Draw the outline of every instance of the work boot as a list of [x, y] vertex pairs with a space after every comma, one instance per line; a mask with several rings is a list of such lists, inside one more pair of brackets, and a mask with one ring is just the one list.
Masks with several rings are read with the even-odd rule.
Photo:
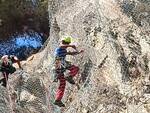
[[68, 76], [64, 78], [71, 84], [75, 84], [75, 81], [74, 81], [72, 76]]
[[65, 106], [62, 102], [61, 100], [55, 100], [54, 104], [60, 107], [65, 107]]

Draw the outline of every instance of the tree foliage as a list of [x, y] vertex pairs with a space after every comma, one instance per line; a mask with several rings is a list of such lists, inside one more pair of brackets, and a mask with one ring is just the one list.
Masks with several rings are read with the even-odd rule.
[[[47, 24], [47, 26], [48, 26], [48, 21], [47, 4], [48, 6], [47, 0], [0, 0], [0, 39], [4, 39], [13, 34], [16, 32], [21, 32], [23, 28], [23, 26], [28, 26], [29, 28], [34, 30], [37, 31], [41, 30], [43, 26], [46, 26], [42, 24]], [[48, 32], [48, 27], [44, 28], [42, 32]]]

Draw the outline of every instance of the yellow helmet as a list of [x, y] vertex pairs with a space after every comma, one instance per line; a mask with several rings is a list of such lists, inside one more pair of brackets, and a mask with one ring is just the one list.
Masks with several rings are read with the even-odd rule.
[[71, 43], [71, 37], [65, 37], [61, 40], [67, 43]]

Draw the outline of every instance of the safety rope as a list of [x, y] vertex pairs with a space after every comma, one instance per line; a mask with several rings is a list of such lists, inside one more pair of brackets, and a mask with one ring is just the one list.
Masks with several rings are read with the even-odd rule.
[[[45, 91], [46, 91], [46, 103], [48, 107], [48, 113], [51, 113], [52, 109], [51, 105], [50, 105], [50, 93], [49, 93], [49, 89], [48, 89], [45, 87]], [[49, 87], [48, 88], [49, 88]]]
[[[11, 89], [9, 82], [8, 82], [8, 77], [7, 77], [6, 72], [3, 73], [4, 74], [4, 77], [6, 79], [6, 89], [8, 93], [9, 101], [10, 102], [10, 108], [12, 113], [16, 113], [13, 111], [13, 105], [14, 103], [12, 102], [11, 96], [10, 97], [11, 93], [10, 93], [10, 89]], [[8, 76], [9, 76], [9, 75]]]

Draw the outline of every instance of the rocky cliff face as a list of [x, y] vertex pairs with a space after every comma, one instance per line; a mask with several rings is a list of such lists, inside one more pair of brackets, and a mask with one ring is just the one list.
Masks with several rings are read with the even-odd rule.
[[[104, 1], [100, 0], [79, 0], [70, 2], [66, 0], [64, 1], [50, 1], [50, 13], [51, 17], [56, 18], [55, 23], [54, 29], [51, 29], [51, 33], [50, 52], [52, 54], [58, 40], [65, 35], [70, 35], [75, 38], [75, 43], [77, 43], [79, 48], [85, 50], [84, 54], [74, 57], [68, 58], [75, 64], [80, 66], [80, 73], [77, 79], [79, 87], [78, 86], [79, 90], [74, 87], [73, 89], [68, 86], [66, 92], [66, 96], [64, 100], [67, 104], [67, 108], [64, 112], [71, 113], [69, 112], [78, 113], [117, 113], [128, 112], [132, 113], [136, 112], [143, 113], [149, 112], [149, 101], [147, 95], [145, 92], [146, 85], [149, 83], [148, 76], [149, 78], [149, 43], [148, 39], [149, 33], [149, 10], [149, 1], [131, 1], [121, 0], [123, 1], [107, 0]], [[141, 72], [135, 76], [140, 76], [136, 78], [130, 78], [129, 73], [131, 76], [130, 62], [132, 55], [137, 56], [138, 70]], [[70, 90], [74, 90], [71, 92]]]
[[[149, 86], [149, 50], [150, 46], [149, 37], [150, 30], [149, 21], [149, 1], [139, 0], [104, 0], [106, 1], [98, 0], [49, 0], [50, 33], [50, 36], [45, 45], [45, 48], [39, 53], [30, 57], [24, 66], [26, 71], [22, 85], [16, 85], [16, 87], [21, 86], [21, 90], [15, 89], [21, 93], [19, 93], [20, 97], [19, 103], [23, 102], [23, 106], [19, 105], [15, 108], [21, 113], [18, 109], [22, 109], [27, 110], [22, 113], [96, 113], [150, 113]], [[76, 85], [74, 86], [67, 84], [65, 95], [63, 101], [66, 105], [66, 108], [61, 109], [53, 105], [54, 97], [57, 84], [51, 82], [53, 77], [51, 71], [53, 63], [53, 54], [54, 50], [58, 45], [60, 38], [65, 35], [71, 35], [74, 39], [73, 43], [77, 45], [79, 49], [85, 49], [84, 53], [80, 55], [72, 57], [68, 57], [68, 60], [80, 67], [80, 72], [76, 78]], [[131, 60], [133, 56], [137, 57], [133, 64], [137, 64], [133, 68]]]

